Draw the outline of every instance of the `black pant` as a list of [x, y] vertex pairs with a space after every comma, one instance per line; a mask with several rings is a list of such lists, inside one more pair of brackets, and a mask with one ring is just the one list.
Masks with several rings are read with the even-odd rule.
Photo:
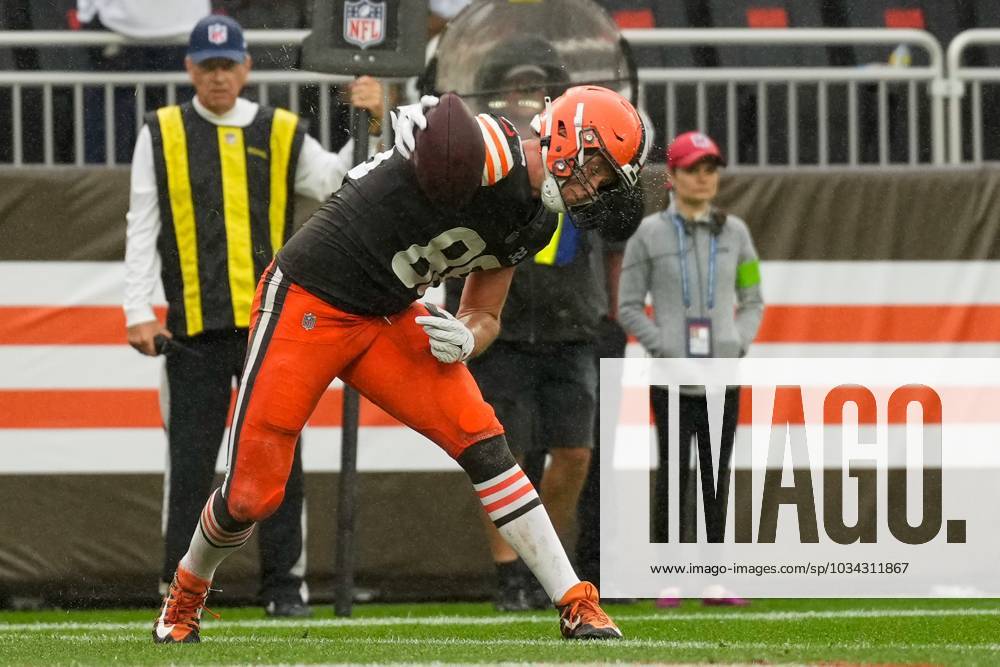
[[[247, 330], [235, 330], [223, 332], [208, 332], [192, 338], [177, 338], [185, 348], [174, 347], [166, 359], [169, 402], [164, 415], [169, 441], [169, 470], [165, 482], [169, 487], [166, 502], [165, 556], [162, 580], [169, 582], [179, 561], [188, 549], [192, 533], [197, 527], [201, 511], [211, 491], [215, 472], [215, 465], [225, 429], [230, 405], [232, 380], [241, 376], [247, 345]], [[303, 499], [303, 477], [300, 446], [298, 446], [282, 504], [275, 513], [258, 526], [261, 567], [261, 597], [264, 602], [298, 599], [303, 573], [292, 572], [303, 551], [302, 515]]]
[[[695, 494], [697, 486], [690, 475], [691, 445], [692, 436], [696, 434], [698, 445], [698, 469], [701, 475], [703, 504], [705, 510], [706, 534], [708, 542], [723, 542], [724, 536], [729, 487], [730, 467], [739, 411], [739, 387], [731, 387], [726, 390], [720, 447], [718, 485], [714, 481], [706, 396], [679, 394], [679, 452], [681, 465], [679, 470], [680, 514], [679, 520], [681, 540], [685, 542], [697, 542], [696, 498]], [[651, 387], [650, 398], [656, 424], [660, 465], [656, 477], [652, 517], [651, 542], [668, 543], [669, 469], [668, 391], [664, 388]]]
[[[600, 587], [600, 511], [601, 504], [600, 487], [600, 387], [598, 387], [597, 406], [595, 411], [594, 446], [587, 476], [579, 498], [577, 513], [578, 533], [576, 548], [576, 560], [578, 572], [582, 579], [589, 581]], [[600, 358], [624, 358], [627, 341], [627, 336], [616, 321], [603, 318], [595, 342], [595, 360], [600, 378]]]

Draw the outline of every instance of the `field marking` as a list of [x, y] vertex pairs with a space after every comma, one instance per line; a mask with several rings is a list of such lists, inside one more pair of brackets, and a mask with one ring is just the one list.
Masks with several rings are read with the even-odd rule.
[[[622, 615], [617, 617], [619, 622], [626, 625], [631, 621], [657, 621], [668, 623], [683, 621], [720, 621], [728, 623], [737, 622], [775, 621], [780, 622], [820, 619], [907, 618], [1000, 616], [1000, 608], [957, 608], [953, 609], [909, 609], [747, 612], [739, 610], [719, 613], [692, 612], [688, 613], [665, 612], [652, 614]], [[463, 625], [476, 626], [550, 623], [556, 626], [557, 616], [553, 614], [514, 614], [507, 616], [401, 616], [288, 620], [249, 619], [226, 621], [206, 620], [202, 626], [207, 629], [241, 628], [246, 629], [348, 627], [427, 626]], [[0, 633], [19, 632], [42, 632], [56, 630], [115, 630], [149, 628], [150, 621], [119, 622], [70, 622], [0, 623]]]
[[[528, 647], [553, 647], [584, 646], [588, 647], [663, 649], [712, 650], [762, 650], [775, 649], [804, 651], [837, 649], [846, 650], [866, 650], [939, 651], [964, 652], [975, 651], [1000, 652], [1000, 644], [908, 643], [878, 643], [865, 641], [830, 644], [826, 642], [819, 643], [759, 642], [629, 639], [606, 642], [584, 642], [578, 643], [556, 638], [522, 639], [426, 638], [372, 638], [272, 637], [250, 635], [241, 637], [227, 636], [214, 636], [205, 639], [205, 644], [276, 644], [300, 647], [304, 645], [327, 646], [345, 645], [388, 646], [488, 647], [493, 646]], [[98, 642], [102, 643], [126, 641], [136, 643], [148, 643], [148, 638], [124, 637], [109, 633], [50, 635], [47, 639], [84, 643]], [[5, 640], [32, 640], [38, 638], [30, 633], [16, 633], [4, 637]]]

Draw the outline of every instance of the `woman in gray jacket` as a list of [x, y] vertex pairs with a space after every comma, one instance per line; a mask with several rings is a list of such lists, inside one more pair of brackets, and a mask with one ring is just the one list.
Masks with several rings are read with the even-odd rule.
[[[745, 222], [712, 206], [719, 187], [719, 169], [726, 164], [715, 142], [701, 132], [687, 132], [676, 137], [667, 150], [667, 172], [672, 193], [669, 208], [645, 218], [626, 246], [619, 288], [619, 319], [624, 329], [635, 336], [653, 357], [743, 357], [757, 333], [763, 313], [758, 257]], [[722, 542], [729, 485], [729, 469], [738, 415], [739, 388], [727, 389], [723, 421], [718, 484], [714, 484], [705, 394], [694, 390], [681, 391], [679, 416], [680, 462], [690, 461], [692, 436], [697, 436], [708, 542]], [[657, 427], [660, 463], [656, 479], [652, 534], [654, 542], [667, 542], [668, 470], [667, 390], [653, 386], [650, 397]], [[679, 519], [682, 539], [696, 541], [695, 492], [697, 486], [689, 476], [690, 465], [682, 465], [679, 474], [682, 509]], [[704, 601], [710, 604], [740, 604], [746, 602], [728, 593], [707, 591]], [[660, 606], [676, 606], [680, 601], [678, 594], [667, 594], [659, 600]], [[653, 318], [646, 315], [647, 294], [652, 299]]]

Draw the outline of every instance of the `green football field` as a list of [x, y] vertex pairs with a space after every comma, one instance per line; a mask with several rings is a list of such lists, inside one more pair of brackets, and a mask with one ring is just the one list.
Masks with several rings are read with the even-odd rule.
[[175, 664], [242, 664], [492, 662], [521, 663], [559, 662], [728, 663], [742, 664], [863, 663], [982, 665], [1000, 665], [1000, 600], [757, 600], [749, 608], [710, 610], [692, 601], [675, 610], [655, 610], [650, 602], [607, 606], [627, 637], [617, 642], [567, 642], [559, 638], [555, 613], [497, 614], [488, 604], [385, 604], [357, 606], [352, 619], [335, 618], [329, 607], [319, 607], [314, 618], [303, 621], [267, 620], [258, 608], [221, 609], [222, 620], [206, 619], [200, 645], [154, 646], [150, 632], [155, 610], [12, 612], [0, 613], [0, 665]]

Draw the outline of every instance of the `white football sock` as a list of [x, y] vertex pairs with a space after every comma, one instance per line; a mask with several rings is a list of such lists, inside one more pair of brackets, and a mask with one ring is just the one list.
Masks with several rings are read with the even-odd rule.
[[504, 472], [488, 480], [474, 485], [485, 510], [508, 543], [519, 555], [538, 580], [554, 603], [559, 601], [570, 588], [580, 581], [573, 569], [558, 537], [535, 489], [519, 466], [515, 464]]
[[211, 581], [219, 565], [229, 556], [245, 544], [253, 532], [254, 524], [236, 532], [227, 531], [221, 527], [213, 509], [216, 495], [220, 490], [216, 490], [209, 498], [204, 508], [187, 552], [180, 561], [180, 566], [200, 578]]

